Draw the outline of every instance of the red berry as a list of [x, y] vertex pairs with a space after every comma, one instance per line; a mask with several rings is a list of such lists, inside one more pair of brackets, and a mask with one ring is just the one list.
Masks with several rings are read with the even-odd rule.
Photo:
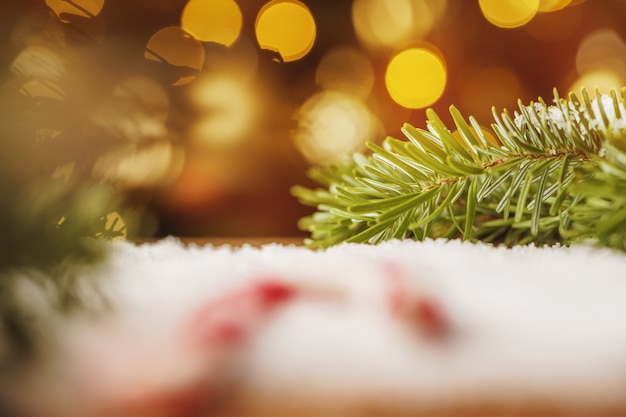
[[297, 294], [296, 289], [292, 286], [274, 279], [263, 279], [241, 289], [236, 290], [220, 298], [211, 301], [202, 307], [195, 315], [190, 324], [189, 330], [192, 334], [194, 340], [204, 347], [214, 347], [225, 344], [230, 345], [242, 343], [250, 331], [275, 308], [292, 299]]
[[420, 297], [415, 299], [410, 313], [410, 317], [419, 328], [425, 333], [430, 336], [439, 337], [443, 336], [447, 333], [449, 326], [446, 318], [440, 306], [433, 300], [427, 297]]

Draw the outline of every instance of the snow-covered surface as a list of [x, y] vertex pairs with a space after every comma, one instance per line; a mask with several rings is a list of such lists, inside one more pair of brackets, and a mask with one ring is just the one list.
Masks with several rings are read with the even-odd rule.
[[[184, 245], [174, 238], [151, 244], [116, 243], [110, 261], [85, 273], [84, 279], [97, 281], [115, 308], [98, 318], [79, 315], [60, 322], [54, 330], [62, 352], [55, 363], [63, 370], [63, 378], [40, 377], [39, 389], [52, 379], [60, 393], [54, 401], [81, 401], [61, 392], [64, 383], [72, 393], [80, 386], [81, 398], [92, 406], [141, 398], [203, 381], [214, 387], [226, 381], [265, 398], [305, 396], [323, 401], [349, 402], [364, 398], [392, 401], [435, 402], [487, 398], [540, 399], [572, 402], [626, 402], [626, 254], [586, 247], [519, 247], [511, 249], [452, 241], [389, 241], [376, 246], [344, 244], [322, 251], [271, 244], [256, 248], [244, 245], [240, 248]], [[270, 310], [257, 311], [237, 297], [222, 313], [226, 318], [240, 324], [247, 336], [234, 345], [193, 342], [208, 322], [193, 325], [193, 319], [204, 307], [259, 281], [275, 281], [297, 289], [300, 294]], [[402, 281], [402, 291], [407, 299], [425, 297], [433, 302], [446, 323], [444, 333], [431, 335], [412, 319], [393, 313], [389, 306], [389, 278]]]

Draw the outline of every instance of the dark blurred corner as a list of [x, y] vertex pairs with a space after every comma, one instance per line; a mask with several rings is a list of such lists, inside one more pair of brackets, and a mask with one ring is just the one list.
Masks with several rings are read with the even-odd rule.
[[112, 183], [127, 200], [130, 212], [140, 220], [139, 236], [298, 236], [297, 219], [310, 212], [289, 194], [294, 184], [309, 184], [305, 172], [311, 165], [331, 163], [352, 152], [363, 150], [365, 141], [381, 141], [387, 135], [399, 137], [403, 122], [424, 127], [425, 108], [432, 107], [449, 124], [447, 109], [452, 104], [489, 127], [492, 107], [515, 109], [518, 98], [528, 102], [540, 96], [550, 100], [555, 86], [562, 95], [585, 86], [606, 91], [626, 84], [626, 2], [619, 0], [534, 0], [514, 1], [479, 0], [356, 0], [352, 1], [178, 0], [3, 0], [0, 5], [0, 79], [5, 90], [12, 88], [35, 103], [36, 116], [24, 119], [37, 125], [37, 137], [56, 175], [83, 176]]

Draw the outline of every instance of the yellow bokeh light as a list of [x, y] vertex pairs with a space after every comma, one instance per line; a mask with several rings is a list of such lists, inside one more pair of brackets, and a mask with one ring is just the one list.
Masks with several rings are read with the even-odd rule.
[[591, 33], [584, 38], [579, 47], [576, 56], [576, 68], [579, 74], [584, 74], [592, 71], [601, 70], [610, 70], [616, 73], [626, 75], [626, 44], [622, 39], [615, 31], [607, 29], [603, 29]]
[[447, 70], [444, 62], [438, 53], [426, 48], [412, 48], [403, 51], [394, 56], [389, 63], [385, 75], [385, 81], [388, 92], [397, 103], [405, 107], [414, 109], [427, 107], [437, 101], [444, 92], [447, 79]]
[[294, 61], [303, 57], [310, 51], [314, 44], [316, 36], [316, 26], [315, 21], [310, 11], [303, 3], [293, 0], [274, 0], [263, 6], [256, 19], [255, 27], [257, 40], [261, 48], [278, 52], [285, 62]]
[[212, 147], [226, 147], [235, 145], [251, 134], [257, 116], [258, 104], [253, 90], [248, 83], [234, 77], [233, 76], [208, 76], [198, 80], [191, 92], [191, 99], [200, 115], [200, 119], [193, 127], [191, 131], [191, 139], [196, 145]]
[[358, 38], [369, 47], [394, 47], [400, 43], [415, 39], [421, 39], [428, 35], [436, 23], [444, 14], [447, 7], [447, 0], [355, 0], [352, 5], [352, 21]]
[[506, 28], [513, 28], [522, 26], [530, 21], [536, 15], [539, 10], [540, 0], [479, 0], [480, 9], [487, 20], [491, 23], [499, 27]]
[[146, 59], [169, 64], [173, 66], [178, 67], [184, 72], [181, 77], [174, 81], [172, 85], [181, 85], [191, 81], [196, 78], [196, 73], [201, 69], [204, 63], [204, 48], [200, 42], [180, 27], [176, 26], [170, 26], [160, 30], [153, 35], [148, 42], [144, 54]]
[[11, 65], [11, 71], [25, 78], [56, 81], [63, 77], [66, 71], [64, 62], [60, 55], [50, 48], [43, 46], [30, 46], [23, 50], [19, 54], [14, 60]]
[[573, 83], [568, 90], [577, 93], [581, 91], [584, 87], [588, 90], [593, 91], [597, 88], [601, 94], [609, 94], [611, 90], [619, 91], [626, 82], [626, 77], [620, 75], [611, 70], [606, 69], [604, 70], [597, 70], [584, 74]]
[[184, 153], [182, 149], [175, 147], [167, 141], [159, 141], [140, 147], [133, 145], [119, 148], [99, 158], [93, 166], [93, 173], [95, 177], [105, 179], [114, 183], [119, 187], [128, 189], [144, 187], [151, 187], [155, 185], [167, 183], [181, 172], [184, 159]]
[[538, 10], [541, 12], [551, 12], [556, 11], [562, 9], [566, 7], [570, 4], [572, 0], [540, 0]]
[[372, 140], [377, 132], [378, 122], [362, 102], [340, 93], [327, 91], [314, 96], [308, 100], [300, 110], [297, 132], [295, 136], [296, 146], [309, 162], [316, 164], [326, 164], [339, 161], [346, 156], [362, 149], [366, 142]]
[[332, 50], [326, 53], [321, 60], [316, 71], [316, 82], [325, 89], [339, 91], [361, 98], [367, 98], [372, 90], [374, 83], [374, 70], [372, 64], [367, 56], [357, 49], [348, 47], [341, 47]]
[[570, 86], [570, 91], [579, 91], [584, 87], [590, 90], [597, 88], [603, 93], [609, 93], [611, 89], [619, 90], [626, 82], [626, 44], [618, 34], [612, 30], [604, 29], [589, 33], [581, 43], [578, 49], [576, 57], [576, 68], [580, 77]]
[[64, 0], [46, 0], [45, 3], [61, 20], [65, 21], [64, 17], [68, 15], [73, 15], [83, 17], [92, 18], [98, 15], [104, 6], [105, 0], [74, 0], [70, 1]]
[[181, 19], [181, 27], [201, 41], [206, 42], [213, 42], [229, 46], [233, 44], [238, 38], [241, 31], [243, 19], [241, 11], [235, 1], [231, 0], [190, 0], [184, 8]]

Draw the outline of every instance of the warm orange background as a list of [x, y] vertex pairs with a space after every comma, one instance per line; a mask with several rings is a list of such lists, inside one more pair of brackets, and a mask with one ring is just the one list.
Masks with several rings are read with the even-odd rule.
[[[425, 107], [433, 107], [448, 124], [447, 106], [454, 104], [467, 116], [474, 115], [485, 127], [491, 123], [491, 107], [515, 109], [518, 97], [527, 102], [541, 96], [549, 101], [556, 86], [561, 95], [584, 86], [601, 89], [620, 88], [626, 82], [626, 2], [618, 0], [516, 0], [507, 12], [507, 1], [471, 0], [353, 0], [338, 1], [248, 0], [128, 0], [2, 0], [0, 22], [2, 79], [9, 84], [19, 83], [27, 98], [41, 99], [53, 108], [66, 107], [47, 128], [52, 138], [62, 137], [56, 152], [68, 157], [55, 159], [61, 175], [87, 175], [114, 182], [142, 220], [141, 234], [148, 236], [301, 236], [296, 220], [312, 210], [299, 204], [288, 192], [293, 184], [309, 184], [305, 174], [310, 166], [331, 162], [362, 148], [365, 140], [381, 141], [388, 135], [399, 137], [403, 122], [425, 127]], [[398, 68], [409, 76], [394, 75], [388, 67], [395, 56], [406, 50], [427, 51], [434, 66], [419, 60]], [[517, 22], [503, 23], [492, 17], [499, 13], [522, 13]], [[87, 162], [76, 149], [97, 149], [103, 150]], [[394, 90], [409, 96], [406, 102], [392, 95]], [[433, 97], [430, 103], [418, 97], [422, 92]]]

